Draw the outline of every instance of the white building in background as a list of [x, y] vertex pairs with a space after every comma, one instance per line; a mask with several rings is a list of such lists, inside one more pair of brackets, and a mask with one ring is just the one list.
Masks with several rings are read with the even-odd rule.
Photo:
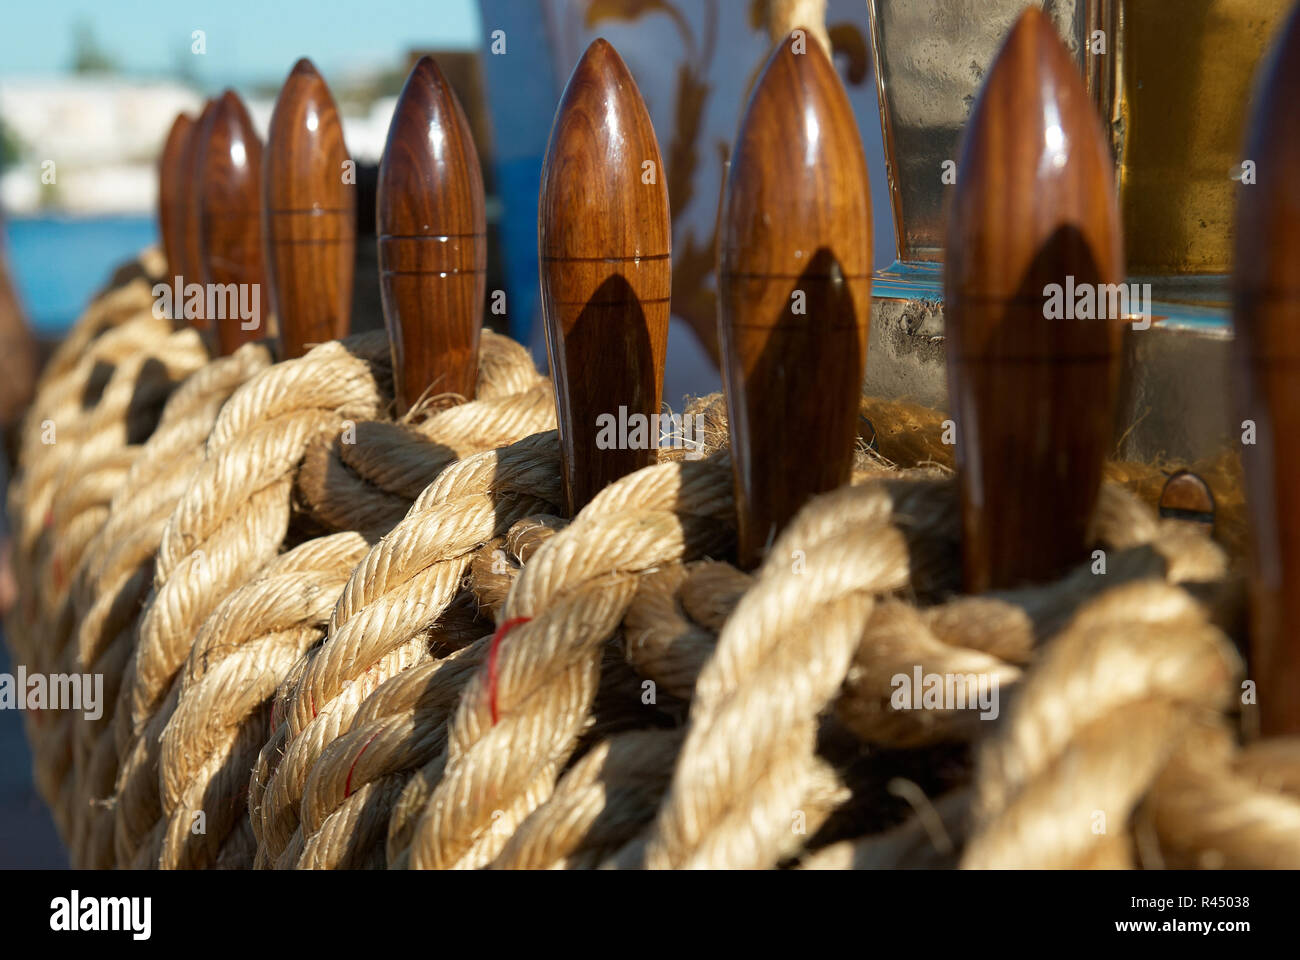
[[139, 81], [110, 77], [62, 77], [0, 80], [0, 119], [9, 135], [19, 142], [22, 158], [18, 166], [8, 171], [0, 185], [0, 201], [9, 213], [21, 213], [43, 208], [78, 214], [147, 211], [154, 205], [156, 189], [154, 164], [175, 115], [182, 110], [194, 110], [201, 100], [196, 92], [174, 83]]
[[[149, 212], [156, 205], [156, 162], [175, 115], [182, 110], [196, 113], [202, 102], [200, 93], [174, 82], [133, 80], [109, 76], [0, 79], [0, 124], [20, 145], [22, 160], [0, 178], [0, 206], [9, 216], [48, 210], [78, 215]], [[381, 156], [396, 98], [385, 98], [375, 102], [365, 115], [343, 117], [345, 141], [354, 159], [375, 164]], [[264, 137], [275, 104], [270, 99], [245, 99], [258, 134]]]

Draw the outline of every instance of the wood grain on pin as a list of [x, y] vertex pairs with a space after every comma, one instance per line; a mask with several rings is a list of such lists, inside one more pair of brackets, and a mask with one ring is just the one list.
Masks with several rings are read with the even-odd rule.
[[262, 185], [262, 147], [243, 102], [233, 91], [228, 90], [219, 97], [208, 119], [199, 183], [201, 281], [208, 286], [208, 303], [217, 307], [217, 315], [206, 317], [221, 354], [230, 354], [242, 344], [265, 337], [270, 302], [263, 254]]
[[[212, 115], [216, 105], [216, 100], [207, 100], [197, 118], [190, 135], [185, 142], [180, 164], [185, 184], [181, 214], [178, 219], [181, 226], [181, 275], [187, 284], [202, 283], [201, 226], [201, 205], [200, 186], [205, 152], [204, 147], [210, 134]], [[185, 317], [195, 329], [207, 330], [207, 323], [202, 308], [195, 315]], [[180, 315], [182, 307], [178, 304], [173, 311]]]
[[[1064, 301], [1071, 279], [1076, 292], [1122, 282], [1122, 248], [1110, 153], [1081, 77], [1047, 17], [1031, 7], [1017, 21], [992, 66], [968, 123], [949, 217], [945, 263], [945, 314], [950, 412], [955, 420], [963, 523], [965, 584], [972, 592], [1055, 578], [1086, 557], [1086, 531], [1099, 494], [1102, 464], [1113, 440], [1113, 410], [1123, 318], [1084, 319], [1097, 313]], [[1050, 297], [1050, 285], [1060, 285], [1059, 312]]]
[[756, 566], [774, 535], [811, 496], [839, 486], [849, 479], [858, 424], [858, 408], [868, 343], [872, 249], [870, 194], [865, 158], [853, 112], [832, 63], [817, 42], [796, 43], [794, 33], [774, 49], [755, 86], [741, 122], [725, 190], [719, 236], [719, 319], [738, 510], [740, 559], [743, 566]]
[[394, 112], [379, 173], [377, 207], [378, 248], [383, 306], [392, 345], [398, 413], [404, 413], [424, 396], [453, 394], [472, 399], [477, 381], [477, 357], [485, 294], [487, 253], [484, 190], [479, 160], [464, 110], [434, 61], [426, 56], [417, 62], [406, 82]]
[[308, 59], [297, 61], [278, 97], [268, 132], [264, 177], [264, 197], [268, 265], [283, 357], [299, 357], [313, 345], [344, 337], [349, 330], [356, 239], [355, 176], [348, 176], [349, 161], [338, 111], [327, 85]]
[[1160, 516], [1167, 519], [1178, 519], [1203, 525], [1212, 535], [1215, 522], [1215, 503], [1210, 486], [1198, 475], [1188, 470], [1179, 470], [1172, 474], [1163, 487], [1158, 506]]
[[1245, 156], [1257, 164], [1257, 183], [1239, 186], [1234, 285], [1234, 317], [1241, 420], [1254, 421], [1257, 442], [1241, 447], [1254, 544], [1251, 598], [1250, 676], [1257, 684], [1261, 729], [1265, 735], [1300, 735], [1300, 108], [1300, 10], [1298, 6], [1280, 33], [1276, 46], [1262, 66]]
[[591, 43], [569, 80], [555, 118], [542, 175], [539, 217], [539, 260], [548, 355], [556, 394], [565, 493], [569, 512], [576, 512], [607, 484], [656, 460], [655, 436], [634, 450], [622, 443], [609, 450], [598, 445], [600, 417], [650, 416], [659, 412], [671, 289], [670, 224], [667, 192], [658, 143], [637, 86], [615, 49], [601, 38]]
[[185, 206], [189, 201], [192, 188], [188, 170], [183, 167], [188, 142], [195, 128], [194, 117], [181, 112], [175, 119], [166, 139], [159, 163], [159, 226], [162, 245], [168, 266], [167, 281], [172, 283], [174, 276], [183, 275], [184, 252], [183, 247]]

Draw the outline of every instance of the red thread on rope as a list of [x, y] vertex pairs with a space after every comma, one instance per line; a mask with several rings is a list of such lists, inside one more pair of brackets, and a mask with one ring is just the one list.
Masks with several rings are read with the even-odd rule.
[[353, 772], [357, 763], [368, 747], [378, 735], [380, 731], [376, 731], [366, 742], [356, 756], [349, 770], [345, 783], [345, 799], [351, 795], [351, 783]]
[[498, 721], [497, 688], [497, 665], [499, 645], [504, 637], [510, 630], [519, 625], [530, 621], [532, 617], [516, 617], [504, 621], [498, 628], [494, 634], [489, 654], [488, 665], [488, 676], [491, 716], [494, 727]]

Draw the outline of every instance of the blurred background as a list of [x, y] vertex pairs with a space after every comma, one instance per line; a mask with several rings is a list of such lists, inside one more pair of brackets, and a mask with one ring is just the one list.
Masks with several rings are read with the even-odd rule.
[[[492, 319], [531, 348], [542, 370], [546, 363], [537, 305], [536, 211], [540, 172], [555, 107], [570, 71], [590, 40], [603, 35], [619, 49], [641, 89], [660, 141], [673, 216], [673, 309], [664, 397], [677, 410], [685, 396], [720, 389], [713, 280], [715, 227], [727, 154], [750, 86], [771, 46], [769, 27], [779, 0], [170, 0], [44, 0], [6, 5], [0, 30], [0, 265], [8, 263], [13, 295], [0, 275], [0, 404], [17, 410], [23, 374], [14, 360], [24, 354], [14, 326], [24, 315], [38, 341], [57, 341], [116, 266], [156, 240], [156, 161], [175, 115], [230, 87], [240, 94], [264, 136], [280, 85], [298, 56], [309, 56], [329, 83], [343, 115], [345, 139], [359, 170], [359, 236], [354, 329], [380, 326], [373, 234], [373, 181], [393, 108], [409, 68], [421, 54], [434, 54], [466, 109], [484, 168], [490, 240], [488, 291], [506, 291], [507, 316]], [[803, 0], [802, 7], [826, 11], [823, 33], [853, 103], [873, 179], [876, 264], [893, 262], [894, 248], [865, 0]], [[0, 866], [50, 867], [66, 863], [50, 822], [31, 785], [20, 714], [0, 710]], [[0, 645], [0, 673], [11, 670]], [[0, 422], [17, 415], [0, 409]]]

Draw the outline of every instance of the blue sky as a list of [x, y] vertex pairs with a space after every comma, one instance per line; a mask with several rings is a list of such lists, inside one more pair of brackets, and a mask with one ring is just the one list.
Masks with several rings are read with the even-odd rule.
[[324, 73], [334, 76], [353, 68], [400, 66], [408, 48], [462, 48], [478, 45], [480, 28], [477, 0], [12, 0], [6, 0], [0, 36], [0, 76], [50, 75], [66, 72], [73, 56], [75, 26], [80, 22], [91, 25], [96, 41], [130, 74], [155, 76], [172, 72], [190, 53], [192, 30], [206, 31], [207, 55], [193, 58], [195, 76], [206, 86], [280, 80], [298, 56], [309, 55]]

